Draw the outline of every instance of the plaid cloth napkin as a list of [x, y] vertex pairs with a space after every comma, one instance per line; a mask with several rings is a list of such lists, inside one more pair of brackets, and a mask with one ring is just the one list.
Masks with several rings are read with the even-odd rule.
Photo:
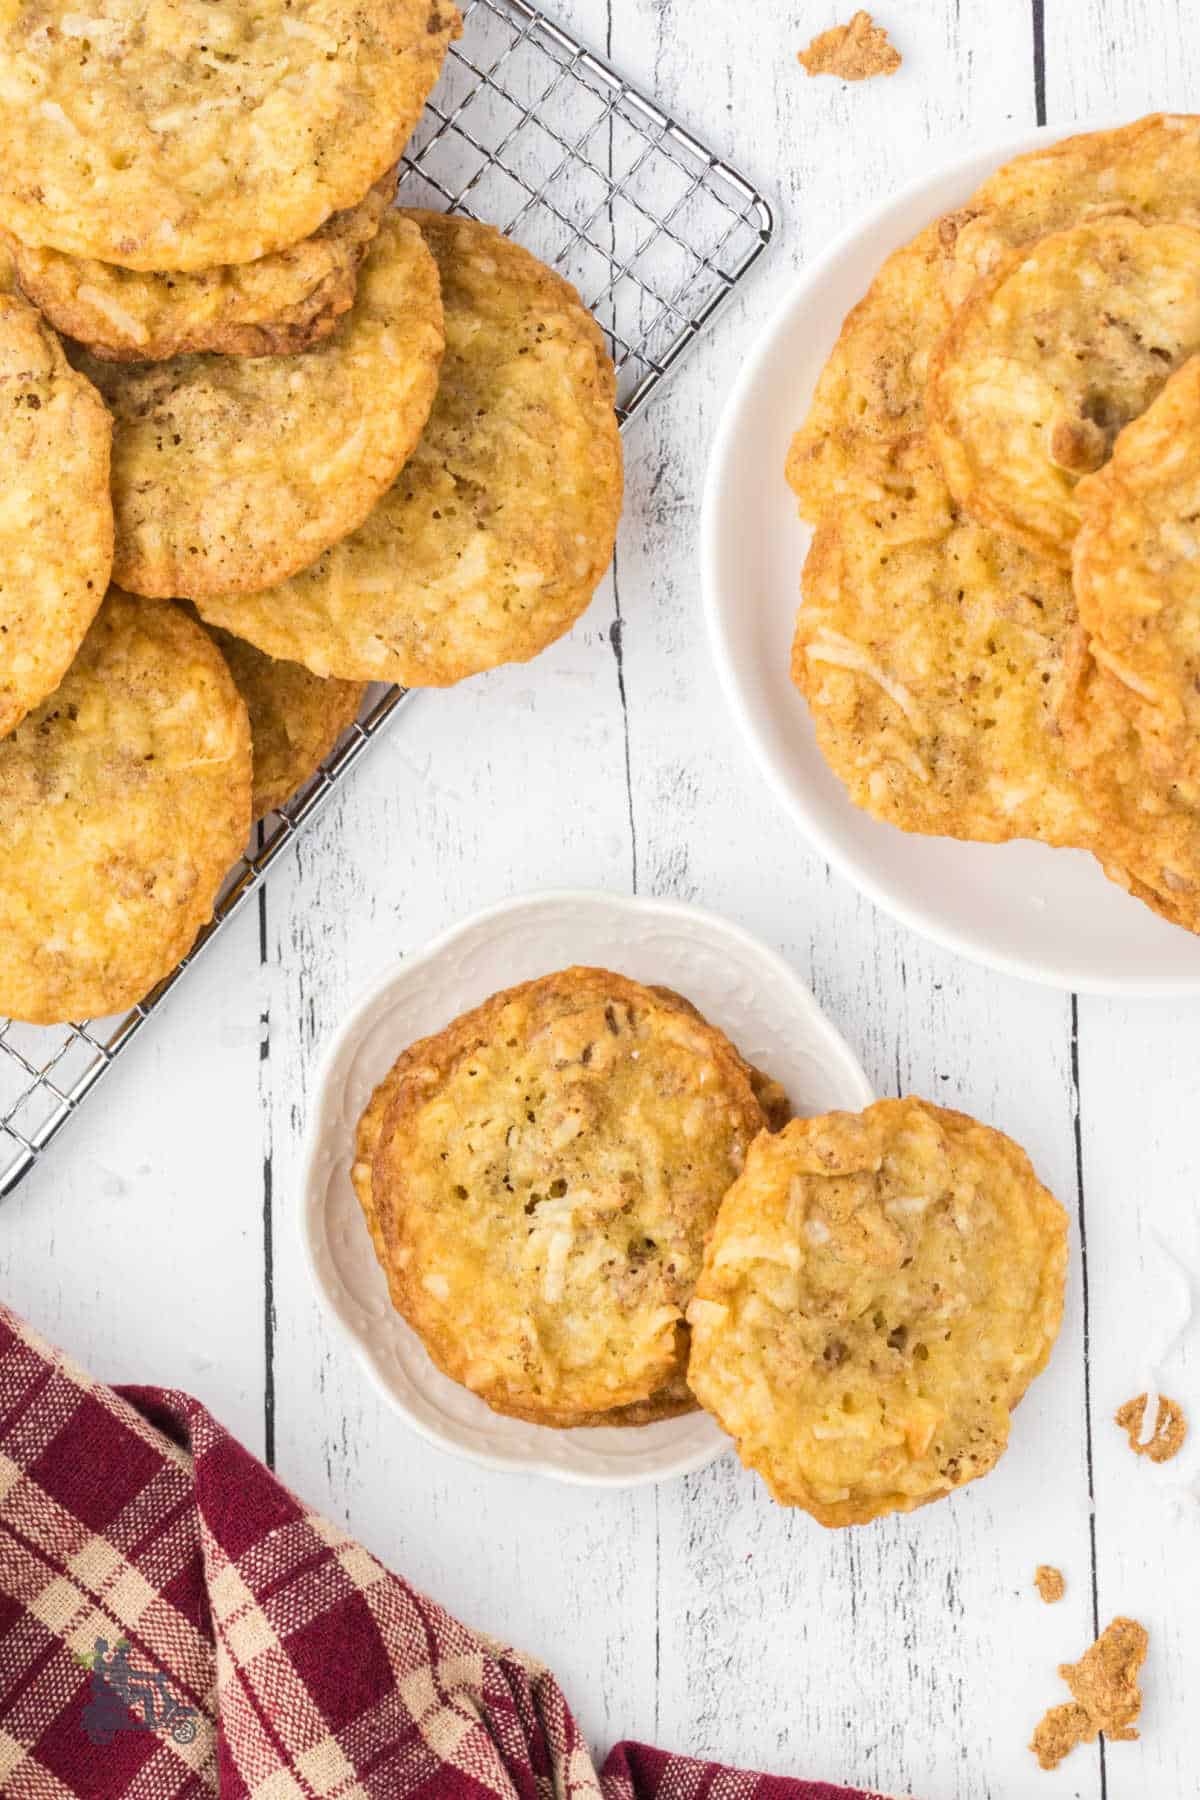
[[218, 1793], [226, 1800], [375, 1800], [795, 1800], [881, 1800], [849, 1790], [740, 1772], [630, 1744], [618, 1745], [599, 1775], [561, 1691], [545, 1668], [464, 1628], [330, 1523], [309, 1511], [194, 1400], [177, 1391], [99, 1385], [0, 1306], [0, 1793], [16, 1800], [185, 1800]]

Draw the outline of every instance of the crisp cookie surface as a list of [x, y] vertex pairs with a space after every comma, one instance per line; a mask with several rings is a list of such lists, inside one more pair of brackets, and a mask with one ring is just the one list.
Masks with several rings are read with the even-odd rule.
[[721, 1033], [680, 1005], [609, 971], [575, 968], [506, 991], [405, 1052], [364, 1119], [354, 1179], [393, 1300], [443, 1372], [480, 1394], [494, 1409], [554, 1425], [599, 1422], [585, 1416], [663, 1399], [666, 1388], [676, 1411], [687, 1342], [682, 1317], [700, 1266], [704, 1236], [763, 1119], [744, 1063]]
[[887, 500], [846, 502], [831, 510], [818, 528], [805, 567], [792, 661], [793, 679], [809, 703], [821, 753], [859, 807], [905, 830], [992, 842], [1031, 836], [1053, 844], [1088, 845], [1094, 830], [1093, 814], [1064, 756], [1056, 714], [1065, 644], [1074, 613], [1070, 582], [1062, 571], [962, 514], [951, 501], [939, 472], [919, 442], [896, 459], [893, 488]]
[[303, 662], [317, 674], [422, 686], [445, 686], [505, 662], [529, 660], [569, 629], [583, 611], [611, 560], [622, 495], [622, 459], [614, 407], [615, 377], [601, 332], [572, 287], [494, 229], [461, 218], [413, 212], [441, 271], [447, 352], [429, 423], [401, 475], [362, 525], [292, 580], [263, 594], [205, 599], [205, 616], [275, 655]]
[[1061, 1321], [1067, 1254], [1066, 1215], [1011, 1139], [962, 1115], [913, 1099], [878, 1102], [863, 1112], [794, 1120], [780, 1134], [759, 1136], [721, 1207], [688, 1316], [693, 1336], [687, 1379], [698, 1399], [734, 1438], [742, 1461], [762, 1475], [778, 1502], [802, 1507], [829, 1527], [867, 1522], [885, 1513], [912, 1510], [988, 1472], [1006, 1447], [1010, 1412], [1047, 1360]]
[[1099, 822], [1099, 842], [1093, 846], [1108, 876], [1170, 921], [1193, 931], [1200, 929], [1200, 788], [1191, 782], [1164, 780], [1148, 758], [1146, 744], [1128, 717], [1128, 688], [1092, 657], [1085, 627], [1077, 625], [1068, 638], [1058, 716], [1068, 761]]
[[10, 732], [61, 681], [101, 602], [108, 584], [113, 548], [113, 521], [109, 485], [111, 422], [97, 391], [70, 367], [55, 336], [19, 296], [0, 291], [0, 457], [4, 468], [0, 495], [0, 738]]
[[56, 328], [101, 357], [114, 360], [162, 360], [182, 354], [209, 352], [253, 356], [297, 353], [326, 338], [353, 303], [359, 267], [379, 229], [395, 188], [394, 172], [389, 172], [357, 206], [332, 215], [313, 236], [257, 261], [192, 272], [145, 273], [48, 249], [28, 249], [9, 235], [7, 241], [22, 291]]
[[1091, 634], [1091, 653], [1125, 690], [1124, 706], [1143, 739], [1148, 757], [1169, 780], [1175, 774], [1200, 782], [1200, 357], [1193, 357], [1175, 373], [1145, 413], [1125, 426], [1104, 469], [1080, 482], [1077, 495], [1082, 521], [1074, 549], [1074, 585], [1081, 621]]
[[993, 275], [1012, 249], [1076, 224], [1124, 213], [1143, 222], [1174, 221], [1200, 225], [1200, 116], [1153, 114], [1114, 130], [1075, 135], [1004, 164], [978, 188], [955, 221], [947, 272], [947, 294], [952, 306], [960, 304], [978, 279]]
[[984, 522], [1068, 567], [1079, 518], [1076, 484], [1107, 461], [1120, 428], [1144, 411], [1176, 368], [1200, 346], [1200, 230], [1173, 224], [1144, 225], [1128, 217], [1113, 217], [1051, 234], [1027, 250], [1016, 251], [991, 279], [977, 286], [955, 316], [932, 361], [927, 405], [934, 444], [953, 494]]
[[142, 270], [193, 270], [247, 262], [297, 243], [317, 230], [331, 213], [355, 205], [400, 155], [462, 22], [450, 0], [228, 0], [97, 0], [83, 13], [60, 0], [9, 0], [0, 13], [0, 221], [24, 243]]
[[317, 770], [337, 739], [359, 714], [366, 690], [364, 684], [321, 679], [299, 665], [268, 658], [249, 644], [209, 626], [249, 712], [253, 749], [253, 815], [257, 819], [283, 805]]
[[361, 522], [410, 456], [434, 401], [443, 341], [437, 271], [414, 224], [395, 211], [384, 221], [363, 265], [354, 306], [326, 341], [295, 357], [185, 356], [158, 363], [107, 363], [76, 349], [73, 358], [100, 390], [114, 414], [113, 495], [116, 523], [114, 578], [128, 590], [152, 596], [193, 598], [258, 590], [297, 571]]
[[59, 689], [0, 744], [0, 1014], [44, 1024], [115, 1013], [137, 1002], [179, 962], [208, 918], [225, 875], [244, 847], [250, 825], [251, 749], [247, 711], [209, 634], [179, 608], [141, 600], [112, 589]]
[[944, 248], [939, 221], [886, 260], [865, 296], [844, 320], [840, 336], [821, 373], [806, 420], [792, 441], [785, 471], [805, 518], [814, 524], [829, 505], [840, 497], [876, 497], [887, 488], [896, 447], [925, 430], [925, 395], [930, 355], [951, 317], [943, 293]]

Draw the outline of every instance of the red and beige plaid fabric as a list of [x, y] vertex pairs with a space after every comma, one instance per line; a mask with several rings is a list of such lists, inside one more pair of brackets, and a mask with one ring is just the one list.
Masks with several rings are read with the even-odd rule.
[[[752, 1775], [630, 1744], [618, 1746], [599, 1775], [563, 1696], [546, 1669], [466, 1629], [295, 1498], [192, 1399], [178, 1391], [100, 1386], [0, 1306], [0, 1793], [15, 1800], [186, 1800], [218, 1793], [226, 1800], [376, 1800], [839, 1800], [869, 1800], [838, 1787]], [[125, 1707], [94, 1666], [98, 1639], [131, 1670], [158, 1700]]]

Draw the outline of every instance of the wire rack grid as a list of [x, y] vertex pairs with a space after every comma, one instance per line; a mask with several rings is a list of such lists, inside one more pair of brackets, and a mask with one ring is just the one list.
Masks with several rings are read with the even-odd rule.
[[[574, 282], [608, 334], [617, 370], [617, 411], [623, 426], [633, 418], [693, 343], [769, 242], [774, 228], [769, 205], [753, 186], [589, 50], [524, 0], [465, 0], [463, 31], [403, 160], [399, 202], [461, 212], [497, 225]], [[0, 1198], [15, 1188], [182, 976], [332, 798], [351, 767], [396, 716], [406, 696], [403, 690], [375, 688], [362, 713], [308, 784], [278, 813], [256, 828], [255, 840], [225, 883], [211, 922], [177, 970], [123, 1017], [59, 1027], [38, 1027], [0, 1019]]]

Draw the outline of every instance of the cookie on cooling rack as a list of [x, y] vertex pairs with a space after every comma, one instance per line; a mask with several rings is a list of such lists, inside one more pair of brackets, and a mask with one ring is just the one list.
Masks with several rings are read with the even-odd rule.
[[351, 724], [361, 710], [366, 684], [324, 680], [297, 664], [269, 658], [245, 642], [209, 626], [248, 710], [253, 746], [252, 814], [258, 819], [282, 806], [318, 769], [344, 730]]
[[100, 390], [113, 413], [114, 579], [125, 588], [148, 596], [193, 598], [260, 588], [301, 568], [361, 521], [398, 472], [421, 433], [436, 391], [443, 341], [437, 270], [417, 227], [393, 211], [384, 220], [360, 272], [354, 305], [324, 342], [294, 357], [183, 356], [157, 363], [110, 363], [77, 349], [72, 358]]
[[252, 261], [310, 237], [332, 213], [355, 205], [398, 159], [462, 22], [450, 0], [299, 0], [266, 8], [241, 0], [216, 5], [110, 0], [86, 13], [36, 0], [12, 0], [0, 16], [0, 60], [7, 78], [0, 116], [0, 222], [24, 243], [140, 270], [190, 271]]
[[1075, 489], [1080, 478], [1105, 464], [1121, 427], [1145, 410], [1175, 368], [1200, 347], [1200, 231], [1184, 224], [1144, 224], [1122, 215], [1072, 227], [1013, 254], [990, 280], [977, 286], [956, 314], [932, 361], [928, 403], [935, 446], [954, 496], [984, 522], [1067, 567], [1080, 517]]
[[1073, 578], [1081, 622], [1090, 634], [1093, 658], [1120, 684], [1114, 691], [1141, 737], [1147, 757], [1164, 782], [1200, 783], [1200, 611], [1197, 606], [1200, 530], [1200, 359], [1197, 355], [1174, 374], [1146, 412], [1125, 426], [1104, 469], [1080, 482], [1076, 496], [1082, 522], [1074, 547]]
[[821, 753], [857, 805], [903, 830], [992, 842], [1025, 836], [1056, 844], [1087, 846], [1095, 832], [1089, 804], [1064, 756], [1056, 713], [1066, 640], [1075, 614], [1070, 583], [1063, 570], [965, 516], [952, 502], [939, 471], [922, 442], [907, 445], [895, 460], [893, 487], [888, 499], [847, 501], [829, 511], [818, 528], [803, 573], [803, 596], [793, 644], [792, 677], [809, 704]]
[[137, 599], [111, 589], [60, 687], [0, 743], [0, 1014], [37, 1023], [58, 1023], [119, 1012], [138, 1001], [179, 962], [210, 915], [222, 881], [244, 848], [251, 821], [251, 741], [246, 709], [213, 639], [179, 607]]
[[353, 302], [359, 270], [395, 192], [395, 171], [391, 171], [355, 206], [331, 216], [310, 238], [256, 261], [190, 272], [142, 272], [49, 249], [29, 249], [5, 234], [21, 289], [53, 326], [104, 359], [158, 361], [184, 354], [206, 352], [251, 356], [297, 353], [328, 337]]
[[751, 1146], [744, 1171], [721, 1205], [688, 1317], [693, 1333], [687, 1380], [699, 1400], [734, 1438], [742, 1461], [762, 1475], [778, 1502], [802, 1507], [828, 1527], [856, 1524], [927, 1503], [988, 1472], [1007, 1446], [1010, 1412], [1047, 1360], [1061, 1321], [1067, 1254], [1066, 1215], [1011, 1139], [960, 1114], [911, 1098], [793, 1122], [776, 1136], [763, 1135]]
[[5, 399], [0, 414], [0, 452], [3, 458], [3, 507], [0, 513], [0, 738], [13, 730], [23, 717], [59, 684], [98, 608], [108, 584], [113, 545], [113, 522], [109, 483], [111, 422], [97, 391], [69, 365], [54, 335], [19, 295], [0, 291], [0, 375]]
[[496, 230], [461, 217], [415, 212], [402, 215], [422, 231], [440, 270], [447, 352], [428, 425], [400, 476], [362, 525], [292, 579], [263, 593], [203, 596], [203, 616], [275, 655], [302, 662], [317, 674], [442, 687], [505, 662], [529, 660], [569, 629], [586, 607], [611, 560], [622, 495], [622, 458], [614, 410], [615, 374], [599, 327], [570, 285]]
[[601, 969], [572, 968], [504, 992], [403, 1053], [361, 1121], [353, 1180], [394, 1302], [440, 1368], [501, 1412], [556, 1426], [647, 1422], [691, 1405], [680, 1384], [687, 1352], [683, 1318], [717, 1206], [765, 1121], [746, 1065], [728, 1040], [683, 1002]]

